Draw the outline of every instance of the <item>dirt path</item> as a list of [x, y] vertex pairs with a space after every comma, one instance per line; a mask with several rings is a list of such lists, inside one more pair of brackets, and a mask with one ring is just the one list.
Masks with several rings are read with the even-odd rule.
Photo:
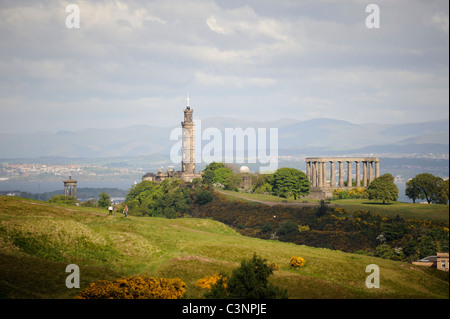
[[[276, 202], [266, 201], [248, 198], [244, 196], [236, 194], [230, 194], [217, 189], [214, 190], [217, 192], [226, 195], [228, 195], [242, 199], [248, 201], [255, 202], [263, 204], [270, 206], [280, 205], [285, 206], [309, 207], [313, 207], [321, 205], [318, 203], [311, 203], [293, 202], [295, 203], [289, 202]], [[334, 206], [334, 203], [333, 205], [327, 204], [330, 206]]]

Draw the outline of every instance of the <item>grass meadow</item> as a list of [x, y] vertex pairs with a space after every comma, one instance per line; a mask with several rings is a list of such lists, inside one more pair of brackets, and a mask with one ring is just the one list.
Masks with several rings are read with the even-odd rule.
[[[75, 297], [80, 289], [68, 289], [64, 283], [69, 274], [64, 271], [68, 264], [77, 264], [80, 268], [81, 289], [96, 281], [140, 274], [168, 278], [181, 278], [187, 285], [186, 298], [196, 299], [204, 297], [205, 289], [195, 286], [196, 280], [218, 272], [229, 273], [238, 266], [243, 258], [250, 258], [255, 253], [280, 267], [271, 278], [273, 283], [287, 290], [290, 298], [297, 299], [341, 299], [416, 298], [449, 299], [449, 278], [447, 273], [406, 263], [318, 248], [314, 248], [276, 241], [245, 237], [223, 224], [209, 219], [182, 218], [174, 219], [129, 216], [125, 219], [122, 215], [108, 216], [106, 210], [57, 205], [24, 199], [0, 196], [0, 298], [28, 298], [61, 299]], [[368, 264], [377, 264], [380, 270], [380, 288], [367, 288], [365, 282], [368, 275], [365, 271]], [[307, 261], [303, 269], [293, 269], [288, 266], [291, 256], [301, 256]]]

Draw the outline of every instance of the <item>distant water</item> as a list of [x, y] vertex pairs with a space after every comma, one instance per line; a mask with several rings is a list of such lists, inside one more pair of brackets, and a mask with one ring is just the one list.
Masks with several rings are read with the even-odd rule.
[[[63, 182], [45, 182], [41, 183], [35, 182], [16, 182], [0, 181], [0, 191], [22, 191], [36, 194], [55, 191], [59, 190], [63, 191], [64, 187]], [[77, 187], [82, 188], [117, 188], [123, 190], [129, 190], [133, 184], [134, 186], [135, 180], [131, 181], [107, 181], [85, 182], [78, 182]], [[398, 201], [412, 203], [412, 200], [405, 196], [406, 183], [396, 183], [399, 190], [399, 196]]]
[[[64, 191], [64, 185], [62, 181], [60, 182], [18, 182], [0, 181], [0, 191], [22, 191], [36, 194], [55, 191], [59, 190]], [[133, 184], [134, 186], [135, 180], [131, 181], [106, 181], [84, 182], [78, 182], [77, 185], [78, 188], [115, 188], [123, 190], [129, 190]]]

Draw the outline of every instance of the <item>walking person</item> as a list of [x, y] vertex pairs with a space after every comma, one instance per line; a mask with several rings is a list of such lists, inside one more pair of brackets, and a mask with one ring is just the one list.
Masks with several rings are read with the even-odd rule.
[[128, 211], [128, 207], [126, 204], [123, 211], [123, 213], [125, 216], [126, 217], [127, 217]]
[[114, 206], [113, 211], [114, 209], [114, 217], [116, 215], [117, 211], [117, 203], [115, 203]]
[[108, 208], [109, 211], [109, 215], [113, 216], [112, 215], [113, 208], [111, 204]]

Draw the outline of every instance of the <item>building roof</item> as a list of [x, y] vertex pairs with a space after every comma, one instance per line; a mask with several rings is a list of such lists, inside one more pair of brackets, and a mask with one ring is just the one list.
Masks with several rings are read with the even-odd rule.
[[419, 262], [437, 262], [437, 256], [427, 256], [427, 257], [420, 259]]

